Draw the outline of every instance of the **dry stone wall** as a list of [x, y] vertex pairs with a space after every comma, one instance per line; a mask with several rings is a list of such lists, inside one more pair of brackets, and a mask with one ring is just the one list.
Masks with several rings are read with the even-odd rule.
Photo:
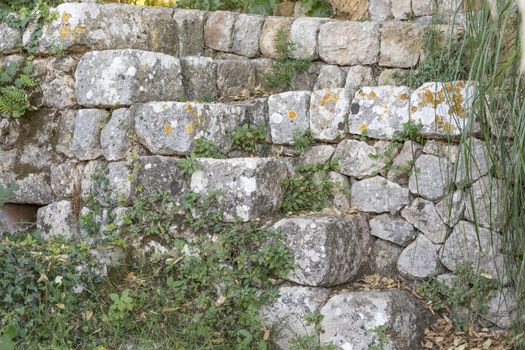
[[[38, 226], [45, 237], [62, 236], [85, 240], [78, 217], [90, 210], [82, 204], [100, 185], [92, 177], [102, 169], [107, 179], [106, 217], [124, 212], [142, 193], [167, 192], [176, 200], [191, 191], [203, 195], [219, 190], [226, 221], [261, 219], [282, 230], [297, 263], [281, 290], [281, 297], [261, 314], [270, 326], [288, 316], [289, 332], [276, 341], [279, 348], [288, 349], [290, 335], [313, 331], [303, 321], [305, 316], [318, 309], [324, 315], [322, 344], [332, 343], [342, 349], [365, 349], [380, 342], [376, 334], [364, 331], [392, 323], [395, 336], [389, 342], [392, 349], [417, 349], [429, 315], [404, 291], [336, 293], [328, 288], [352, 282], [367, 271], [414, 280], [447, 275], [464, 262], [506, 283], [499, 240], [489, 231], [499, 214], [497, 205], [472, 208], [472, 201], [498, 200], [497, 180], [491, 177], [484, 143], [477, 138], [476, 121], [467, 117], [475, 86], [472, 82], [427, 83], [416, 89], [382, 84], [375, 86], [381, 70], [410, 68], [418, 64], [424, 25], [418, 22], [355, 22], [310, 18], [264, 17], [227, 12], [160, 9], [130, 6], [67, 3], [59, 6], [57, 19], [44, 28], [34, 63], [42, 84], [41, 109], [18, 121], [0, 117], [0, 185], [15, 181], [21, 186], [9, 205], [36, 205]], [[300, 164], [339, 163], [329, 177], [339, 184], [328, 212], [288, 217], [279, 209], [284, 195], [283, 181], [293, 175]], [[290, 91], [260, 96], [261, 77], [276, 56], [274, 36], [280, 27], [288, 33], [296, 48], [293, 57], [315, 61], [308, 72], [296, 77]], [[256, 154], [247, 154], [233, 148], [233, 133], [244, 124], [267, 126], [267, 147], [258, 147]], [[0, 65], [21, 58], [30, 33], [21, 33], [1, 25]], [[209, 139], [227, 156], [223, 159], [198, 159], [199, 169], [192, 174], [184, 173], [178, 160], [193, 153], [198, 139]], [[315, 144], [302, 153], [293, 148], [294, 136], [311, 130]], [[398, 136], [407, 124], [420, 125], [421, 138], [400, 142]], [[458, 144], [459, 137], [467, 138], [472, 160]], [[0, 208], [0, 218], [14, 227], [9, 211]], [[492, 314], [494, 322], [499, 323], [499, 313]], [[476, 231], [474, 217], [483, 228]], [[64, 54], [55, 58], [56, 49]]]

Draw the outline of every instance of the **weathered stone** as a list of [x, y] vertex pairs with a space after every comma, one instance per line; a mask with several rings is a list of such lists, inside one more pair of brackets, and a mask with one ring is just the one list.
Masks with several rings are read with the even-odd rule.
[[462, 217], [465, 207], [465, 202], [464, 200], [465, 196], [464, 192], [458, 190], [446, 196], [443, 200], [436, 204], [436, 209], [443, 221], [445, 223], [449, 226], [452, 227], [457, 224]]
[[206, 12], [197, 10], [185, 9], [175, 9], [173, 17], [177, 31], [178, 55], [180, 57], [193, 56], [197, 56], [202, 54], [204, 49], [204, 24], [206, 20]]
[[77, 113], [77, 110], [66, 110], [64, 111], [60, 111], [57, 120], [58, 129], [57, 132], [57, 142], [55, 146], [55, 151], [68, 157], [73, 159], [74, 155], [72, 148], [72, 143]]
[[153, 153], [163, 155], [189, 155], [193, 149], [196, 139], [204, 138], [210, 140], [224, 152], [228, 152], [233, 144], [232, 136], [235, 130], [245, 122], [245, 111], [242, 107], [228, 104], [220, 104], [169, 102], [154, 102], [140, 105], [134, 105], [131, 109], [131, 114], [135, 127], [135, 132], [139, 141]]
[[412, 93], [410, 100], [411, 106], [411, 119], [416, 123], [421, 123], [422, 127], [420, 133], [425, 136], [446, 137], [460, 135], [463, 130], [470, 130], [472, 121], [468, 113], [472, 102], [474, 91], [474, 84], [470, 82], [456, 81], [458, 82], [436, 83], [430, 82], [424, 84]]
[[292, 144], [294, 136], [303, 134], [310, 126], [310, 117], [309, 113], [310, 97], [310, 92], [306, 91], [295, 91], [291, 92], [287, 92], [270, 96], [268, 99], [269, 116], [269, 126], [273, 144]]
[[404, 218], [422, 232], [423, 232], [428, 239], [435, 243], [444, 243], [447, 233], [447, 227], [439, 215], [433, 203], [424, 199], [417, 198], [413, 200], [410, 206], [405, 207], [401, 212], [402, 217]]
[[14, 123], [10, 117], [3, 117], [0, 113], [0, 150], [11, 149], [16, 142], [20, 134], [21, 127], [18, 123]]
[[171, 157], [157, 156], [142, 156], [137, 158], [137, 163], [136, 168], [139, 170], [133, 174], [133, 181], [132, 190], [139, 188], [141, 193], [135, 192], [131, 195], [135, 198], [141, 196], [156, 193], [167, 193], [177, 201], [189, 190], [189, 179], [183, 173], [178, 164], [179, 159]]
[[508, 277], [505, 274], [503, 262], [503, 257], [501, 253], [501, 239], [498, 233], [492, 233], [487, 229], [479, 227], [476, 229], [475, 225], [466, 221], [460, 221], [454, 228], [451, 234], [446, 241], [440, 253], [440, 260], [444, 266], [453, 271], [458, 267], [466, 264], [471, 266], [478, 273], [487, 273], [505, 283]]
[[259, 40], [259, 44], [260, 50], [263, 55], [267, 57], [275, 59], [283, 57], [279, 57], [279, 53], [277, 50], [277, 34], [280, 30], [285, 34], [285, 38], [288, 40], [290, 33], [292, 22], [291, 18], [279, 17], [267, 17], [263, 25], [261, 33]]
[[307, 10], [302, 2], [295, 2], [294, 8], [294, 12], [293, 17], [306, 17], [307, 15]]
[[412, 224], [409, 223], [401, 218], [393, 217], [387, 214], [383, 214], [373, 218], [369, 222], [372, 235], [382, 239], [396, 244], [401, 246], [405, 246], [412, 241], [413, 241], [417, 234]]
[[190, 100], [203, 99], [212, 99], [216, 98], [218, 94], [217, 85], [217, 63], [212, 59], [208, 57], [187, 57], [182, 59], [181, 58], [182, 72], [186, 99]]
[[395, 277], [398, 275], [397, 264], [398, 259], [403, 249], [403, 248], [397, 245], [381, 239], [377, 239], [373, 244], [371, 250], [369, 254], [369, 258], [368, 262], [372, 272], [381, 276]]
[[282, 182], [288, 175], [285, 163], [280, 160], [272, 158], [239, 158], [235, 159], [200, 159], [201, 170], [192, 173], [190, 189], [195, 192], [204, 195], [219, 190], [221, 194], [217, 203], [224, 211], [226, 220], [233, 220], [237, 217], [244, 221], [270, 214], [277, 209], [282, 199], [284, 192]]
[[324, 65], [321, 66], [317, 80], [314, 86], [314, 90], [340, 88], [344, 87], [346, 74], [345, 69], [336, 65]]
[[423, 235], [419, 235], [415, 241], [407, 246], [400, 255], [398, 262], [398, 269], [401, 275], [410, 279], [423, 279], [431, 276], [435, 276], [445, 272], [439, 261], [438, 252], [440, 246], [433, 243]]
[[314, 91], [311, 95], [310, 106], [310, 127], [314, 139], [325, 141], [335, 141], [345, 136], [346, 127], [347, 121], [346, 121], [350, 106], [350, 99], [346, 90], [342, 89], [327, 89]]
[[358, 65], [356, 66], [349, 67], [347, 75], [345, 82], [345, 89], [352, 90], [358, 89], [363, 86], [371, 86], [375, 84], [373, 76], [373, 72], [371, 67]]
[[282, 1], [277, 4], [277, 7], [274, 13], [277, 16], [292, 17], [294, 12], [295, 2], [291, 1]]
[[410, 74], [409, 70], [395, 68], [393, 69], [385, 69], [379, 74], [377, 85], [381, 86], [384, 85], [396, 86], [405, 85], [402, 83], [407, 81]]
[[30, 230], [36, 221], [37, 207], [32, 205], [3, 204], [0, 208], [0, 239], [3, 234], [10, 233], [10, 234]]
[[95, 198], [103, 206], [108, 206], [110, 203], [106, 200], [107, 193], [100, 194], [100, 192], [105, 190], [100, 186], [100, 179], [103, 179], [107, 174], [107, 163], [100, 160], [88, 161], [84, 167], [81, 182], [81, 197], [85, 203], [88, 201], [90, 197]]
[[331, 158], [335, 151], [335, 147], [330, 145], [317, 145], [319, 146], [314, 146], [305, 151], [305, 153], [301, 156], [300, 161], [303, 164], [312, 164], [327, 163]]
[[280, 350], [286, 350], [290, 349], [291, 341], [297, 337], [313, 335], [315, 332], [314, 325], [309, 325], [304, 319], [314, 313], [325, 303], [330, 294], [330, 290], [322, 288], [300, 287], [281, 287], [279, 290], [280, 297], [270, 304], [263, 307], [260, 313], [262, 319], [268, 329], [280, 329], [280, 331], [272, 340]]
[[[177, 29], [172, 17], [173, 11], [167, 8], [155, 7], [149, 7], [112, 4], [89, 4], [67, 3], [58, 6], [55, 10], [57, 14], [52, 22], [42, 28], [43, 33], [37, 47], [37, 53], [52, 53], [58, 50], [79, 51], [117, 49], [128, 48], [175, 54], [177, 50]], [[28, 48], [32, 45], [31, 35], [35, 27], [31, 26], [23, 35], [24, 46]]]
[[486, 175], [474, 183], [470, 189], [466, 190], [466, 202], [465, 219], [476, 223], [481, 226], [498, 230], [503, 227], [505, 215], [505, 209], [501, 192], [502, 184], [499, 180]]
[[98, 158], [102, 155], [100, 145], [100, 134], [103, 127], [108, 116], [108, 112], [104, 110], [94, 109], [82, 109], [77, 112], [74, 129], [71, 148], [76, 158], [80, 160], [90, 160]]
[[467, 138], [459, 147], [459, 151], [458, 166], [455, 173], [455, 182], [458, 187], [464, 187], [474, 182], [488, 173], [490, 166], [490, 161], [488, 152], [485, 151], [486, 146], [484, 142], [475, 138]]
[[[343, 293], [330, 298], [326, 304], [322, 307], [320, 312], [323, 317], [320, 327], [325, 331], [320, 334], [320, 343], [324, 345], [333, 344], [340, 349], [366, 350], [373, 346], [382, 346], [386, 349], [419, 349], [425, 328], [429, 322], [429, 318], [426, 312], [410, 294], [401, 290], [388, 290], [388, 291], [356, 292]], [[378, 334], [372, 330], [389, 325], [388, 339], [381, 341]]]
[[95, 51], [85, 54], [78, 64], [75, 75], [76, 79], [76, 89], [78, 104], [85, 106], [105, 106], [109, 107], [127, 105], [144, 102], [163, 100], [175, 100], [184, 97], [180, 62], [177, 58], [160, 53], [136, 50], [110, 50], [106, 51]]
[[389, 212], [393, 214], [397, 213], [404, 206], [408, 204], [409, 200], [409, 194], [407, 189], [403, 188], [397, 184], [391, 182], [380, 176], [375, 176], [375, 177], [359, 181], [353, 184], [351, 190], [351, 196], [352, 204], [356, 206], [362, 211], [366, 212], [379, 213]]
[[108, 164], [108, 190], [110, 199], [113, 204], [122, 205], [129, 204], [132, 194], [132, 180], [134, 180], [132, 177], [132, 172], [129, 165], [125, 162], [112, 162]]
[[420, 195], [424, 198], [430, 200], [436, 200], [441, 198], [449, 187], [451, 180], [451, 164], [445, 159], [430, 155], [423, 154], [415, 161], [415, 169], [409, 179], [409, 188], [411, 193]]
[[263, 24], [265, 20], [265, 17], [256, 15], [239, 14], [234, 27], [232, 52], [236, 53], [236, 54], [250, 58], [256, 57], [259, 53], [259, 39]]
[[254, 66], [256, 73], [256, 86], [260, 89], [264, 89], [267, 83], [266, 80], [266, 75], [271, 73], [272, 71], [272, 60], [268, 58], [255, 58], [257, 59], [252, 59], [251, 61]]
[[429, 154], [448, 159], [452, 163], [456, 163], [459, 149], [457, 145], [448, 143], [449, 142], [444, 141], [428, 140], [425, 144], [424, 149], [423, 147], [423, 152]]
[[380, 153], [384, 150], [379, 146], [372, 146], [363, 141], [345, 139], [339, 143], [334, 154], [333, 159], [339, 161], [339, 169], [338, 171], [345, 175], [353, 177], [360, 178], [378, 174], [384, 166], [384, 160], [379, 157], [373, 156]]
[[318, 34], [320, 26], [325, 21], [324, 19], [308, 17], [302, 17], [304, 18], [299, 18], [294, 21], [291, 27], [290, 34], [290, 40], [294, 45], [294, 49], [291, 54], [292, 58], [299, 59], [314, 60], [318, 58]]
[[217, 87], [221, 98], [230, 98], [249, 97], [254, 90], [255, 86], [255, 69], [250, 61], [228, 60], [219, 60], [217, 64]]
[[206, 47], [220, 51], [229, 52], [232, 46], [233, 40], [234, 25], [237, 18], [237, 14], [233, 12], [220, 11], [210, 12], [204, 28], [204, 39]]
[[129, 109], [122, 109], [124, 108], [113, 111], [111, 117], [102, 130], [100, 135], [101, 151], [102, 155], [109, 161], [113, 161], [120, 160], [126, 157], [130, 149], [131, 145], [130, 135], [132, 126], [131, 125], [131, 118]]
[[79, 188], [84, 166], [82, 164], [72, 160], [68, 160], [61, 163], [50, 167], [50, 184], [56, 199], [60, 200], [74, 197], [77, 193]]
[[0, 42], [0, 54], [6, 54], [13, 53], [18, 51], [22, 43], [22, 34], [20, 30], [11, 27], [5, 23], [0, 23], [0, 36], [2, 39]]
[[371, 22], [353, 22], [343, 21], [341, 22], [331, 22], [322, 24], [320, 28], [319, 37], [319, 56], [326, 62], [331, 64], [346, 65], [357, 65], [361, 64], [370, 65], [377, 63], [379, 54], [379, 24]]
[[412, 17], [412, 9], [411, 0], [391, 0], [391, 8], [392, 14], [395, 19], [405, 20]]
[[72, 205], [70, 201], [59, 201], [46, 206], [39, 209], [37, 213], [37, 226], [42, 232], [42, 237], [45, 239], [50, 239], [61, 236], [67, 239], [70, 239], [77, 234], [78, 223], [73, 211]]
[[294, 90], [297, 91], [305, 90], [312, 91], [315, 84], [318, 78], [320, 68], [324, 63], [317, 61], [309, 65], [308, 69], [304, 72], [298, 72], [294, 73], [293, 80], [292, 78], [291, 87], [287, 90], [292, 91]]
[[410, 68], [418, 63], [422, 46], [424, 26], [408, 22], [398, 22], [392, 21], [384, 24], [381, 33], [381, 51], [379, 63], [380, 66], [406, 68]]
[[419, 156], [422, 150], [422, 146], [416, 142], [410, 141], [406, 141], [403, 146], [398, 155], [393, 158], [392, 165], [388, 173], [387, 178], [391, 181], [404, 185], [407, 185], [409, 181], [409, 175], [412, 173], [415, 161]]
[[414, 1], [412, 4], [412, 10], [414, 14], [416, 17], [425, 16], [431, 16], [433, 15], [434, 7], [434, 0], [417, 0], [419, 1]]
[[369, 16], [371, 21], [384, 21], [393, 17], [392, 12], [392, 7], [391, 0], [369, 0]]
[[391, 139], [396, 131], [401, 131], [403, 124], [409, 121], [409, 108], [410, 90], [406, 87], [381, 86], [377, 87], [364, 87], [356, 92], [350, 109], [349, 122], [349, 132], [358, 135], [365, 135], [369, 137], [383, 139]]
[[368, 13], [369, 0], [330, 0], [330, 2], [335, 9], [337, 13], [343, 15], [347, 16], [349, 20], [357, 21], [360, 20], [366, 20], [369, 18]]
[[51, 81], [44, 80], [40, 85], [42, 92], [42, 103], [44, 106], [58, 109], [63, 109], [75, 106], [76, 102], [75, 81], [72, 76], [67, 75], [59, 77]]
[[512, 288], [503, 288], [505, 289], [498, 290], [495, 295], [488, 303], [488, 307], [487, 318], [493, 323], [499, 327], [503, 329], [507, 329], [511, 326], [512, 322], [515, 317], [518, 310], [518, 306], [516, 298], [516, 291]]
[[333, 208], [344, 214], [349, 212], [351, 208], [350, 195], [351, 188], [349, 180], [347, 177], [337, 172], [332, 171], [328, 173], [330, 181], [336, 186], [331, 190], [332, 200], [332, 204]]
[[332, 286], [352, 281], [366, 262], [369, 240], [369, 229], [364, 216], [337, 217], [333, 216], [315, 216], [311, 217], [304, 217], [283, 219], [276, 223], [273, 228], [283, 231], [285, 235], [285, 242], [294, 256], [295, 268], [288, 274], [287, 279], [302, 285], [315, 286]]
[[52, 203], [54, 199], [53, 191], [50, 184], [49, 174], [43, 173], [30, 173], [24, 176], [20, 175], [16, 180], [18, 187], [18, 189], [8, 202], [12, 203], [27, 204], [46, 205]]

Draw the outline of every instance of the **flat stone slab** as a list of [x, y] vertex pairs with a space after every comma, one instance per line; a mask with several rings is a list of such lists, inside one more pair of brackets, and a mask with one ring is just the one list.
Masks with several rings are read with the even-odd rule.
[[380, 176], [377, 176], [359, 181], [353, 184], [351, 188], [351, 197], [352, 205], [357, 206], [359, 210], [372, 213], [384, 213], [389, 212], [392, 214], [399, 212], [399, 210], [409, 203], [409, 195], [408, 190], [395, 183], [391, 182]]
[[39, 209], [37, 213], [37, 226], [42, 232], [42, 238], [49, 239], [61, 236], [67, 239], [72, 238], [77, 232], [78, 227], [76, 218], [73, 212], [73, 207], [71, 201], [61, 201], [50, 204]]
[[77, 101], [82, 106], [98, 106], [105, 107], [122, 106], [153, 101], [174, 101], [184, 97], [184, 91], [182, 81], [181, 67], [179, 59], [162, 53], [128, 49], [122, 50], [93, 51], [85, 54], [81, 59], [75, 72]]
[[335, 141], [344, 137], [347, 121], [347, 117], [350, 105], [350, 100], [345, 89], [325, 89], [312, 92], [310, 103], [310, 126], [314, 138], [318, 140], [327, 141]]
[[416, 160], [412, 174], [409, 178], [409, 186], [410, 192], [417, 195], [418, 194], [422, 197], [429, 200], [436, 200], [441, 198], [444, 196], [452, 181], [453, 168], [451, 164], [447, 159], [438, 157], [431, 155], [423, 154]]
[[269, 117], [269, 126], [271, 134], [272, 142], [276, 144], [292, 144], [295, 136], [304, 134], [310, 126], [310, 117], [309, 113], [310, 99], [310, 91], [294, 91], [292, 92], [287, 92], [270, 96], [268, 99]]
[[385, 165], [385, 160], [380, 157], [379, 155], [384, 152], [386, 147], [382, 145], [370, 145], [363, 141], [345, 139], [339, 143], [333, 156], [333, 159], [338, 161], [339, 167], [339, 172], [345, 175], [358, 178], [363, 178], [368, 176], [377, 175]]
[[448, 230], [448, 229], [435, 207], [434, 203], [421, 198], [415, 198], [410, 206], [405, 207], [401, 212], [401, 216], [419, 230], [425, 234], [428, 239], [435, 243], [444, 243]]
[[417, 234], [413, 225], [403, 219], [386, 214], [382, 214], [373, 218], [369, 221], [372, 235], [401, 246], [405, 246], [413, 240]]
[[439, 275], [445, 271], [440, 262], [439, 259], [438, 253], [440, 246], [431, 242], [425, 235], [420, 234], [415, 241], [410, 244], [402, 251], [397, 264], [399, 273], [403, 276], [410, 279], [423, 279], [432, 276]]

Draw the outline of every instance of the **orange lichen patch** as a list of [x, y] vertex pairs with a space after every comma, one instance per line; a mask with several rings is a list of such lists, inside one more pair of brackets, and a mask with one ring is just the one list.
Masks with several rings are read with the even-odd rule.
[[288, 112], [288, 119], [292, 121], [295, 121], [297, 118], [297, 112], [292, 110]]
[[417, 112], [417, 107], [416, 106], [412, 106], [411, 108], [411, 112], [413, 113]]
[[400, 99], [403, 101], [405, 101], [409, 99], [409, 98], [408, 94], [404, 93], [403, 92], [400, 96]]
[[336, 95], [329, 92], [326, 92], [322, 97], [320, 105], [323, 107], [332, 111], [335, 109], [335, 105], [339, 99], [340, 98]]
[[361, 123], [359, 126], [359, 130], [361, 134], [367, 133], [369, 129], [367, 125], [365, 123]]
[[81, 34], [86, 32], [86, 29], [83, 27], [77, 27], [75, 30], [76, 33]]
[[456, 86], [458, 89], [462, 89], [465, 88], [465, 83], [462, 81], [458, 81], [456, 84]]
[[173, 133], [173, 127], [169, 124], [165, 124], [163, 128], [164, 134], [169, 135]]
[[72, 16], [68, 12], [64, 12], [62, 16], [62, 22], [66, 22], [67, 23]]
[[444, 122], [442, 128], [445, 132], [449, 134], [453, 134], [455, 132], [456, 128], [454, 125], [449, 122]]
[[188, 104], [184, 106], [184, 109], [189, 112], [193, 111], [193, 106], [190, 104]]
[[361, 89], [358, 94], [359, 94], [360, 98], [361, 97], [367, 96], [366, 95]]
[[444, 90], [440, 90], [435, 93], [428, 89], [425, 89], [420, 96], [421, 97], [421, 101], [418, 105], [420, 108], [426, 106], [430, 105], [434, 108], [437, 108], [437, 106], [445, 101], [445, 95], [443, 91]]
[[371, 98], [376, 99], [377, 97], [376, 93], [373, 91], [372, 91], [367, 95]]
[[66, 39], [70, 31], [69, 26], [65, 25], [64, 25], [60, 27], [59, 32], [60, 36], [62, 39]]
[[192, 134], [194, 132], [195, 128], [194, 123], [190, 123], [186, 125], [185, 129], [188, 134]]

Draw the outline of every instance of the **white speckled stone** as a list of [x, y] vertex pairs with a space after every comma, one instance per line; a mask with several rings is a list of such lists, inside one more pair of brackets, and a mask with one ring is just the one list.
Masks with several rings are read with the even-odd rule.
[[410, 279], [422, 279], [433, 276], [439, 275], [445, 271], [440, 262], [438, 256], [438, 252], [440, 245], [435, 244], [423, 235], [419, 235], [416, 240], [405, 248], [401, 254], [398, 261], [398, 269], [401, 275]]
[[75, 218], [71, 202], [64, 200], [65, 201], [56, 202], [38, 209], [37, 216], [37, 226], [42, 232], [43, 238], [50, 239], [61, 236], [67, 239], [71, 239], [78, 232], [76, 232], [78, 225], [77, 218]]
[[105, 125], [101, 132], [100, 140], [101, 144], [101, 154], [109, 161], [121, 160], [126, 157], [131, 145], [130, 137], [131, 127], [131, 118], [129, 109], [118, 109], [113, 111], [110, 120]]
[[268, 98], [269, 118], [269, 126], [273, 144], [292, 144], [295, 135], [302, 135], [310, 126], [310, 117], [309, 113], [310, 101], [310, 92], [306, 91], [294, 91], [273, 95]]
[[290, 37], [291, 42], [295, 45], [292, 54], [291, 53], [292, 58], [314, 60], [318, 58], [318, 34], [320, 25], [327, 20], [319, 18], [303, 17], [295, 20], [291, 26]]
[[351, 190], [351, 198], [352, 204], [358, 207], [361, 211], [373, 213], [382, 213], [389, 212], [393, 214], [397, 213], [403, 207], [409, 203], [409, 194], [407, 189], [395, 184], [380, 176], [376, 176], [374, 177], [359, 181], [353, 184]]
[[77, 111], [71, 147], [76, 158], [80, 160], [90, 160], [95, 159], [101, 156], [100, 135], [102, 129], [108, 116], [108, 112], [104, 110], [94, 109], [82, 109]]
[[325, 141], [334, 141], [344, 137], [346, 128], [347, 118], [350, 106], [350, 99], [346, 89], [325, 89], [312, 92], [310, 104], [310, 128], [315, 139]]

